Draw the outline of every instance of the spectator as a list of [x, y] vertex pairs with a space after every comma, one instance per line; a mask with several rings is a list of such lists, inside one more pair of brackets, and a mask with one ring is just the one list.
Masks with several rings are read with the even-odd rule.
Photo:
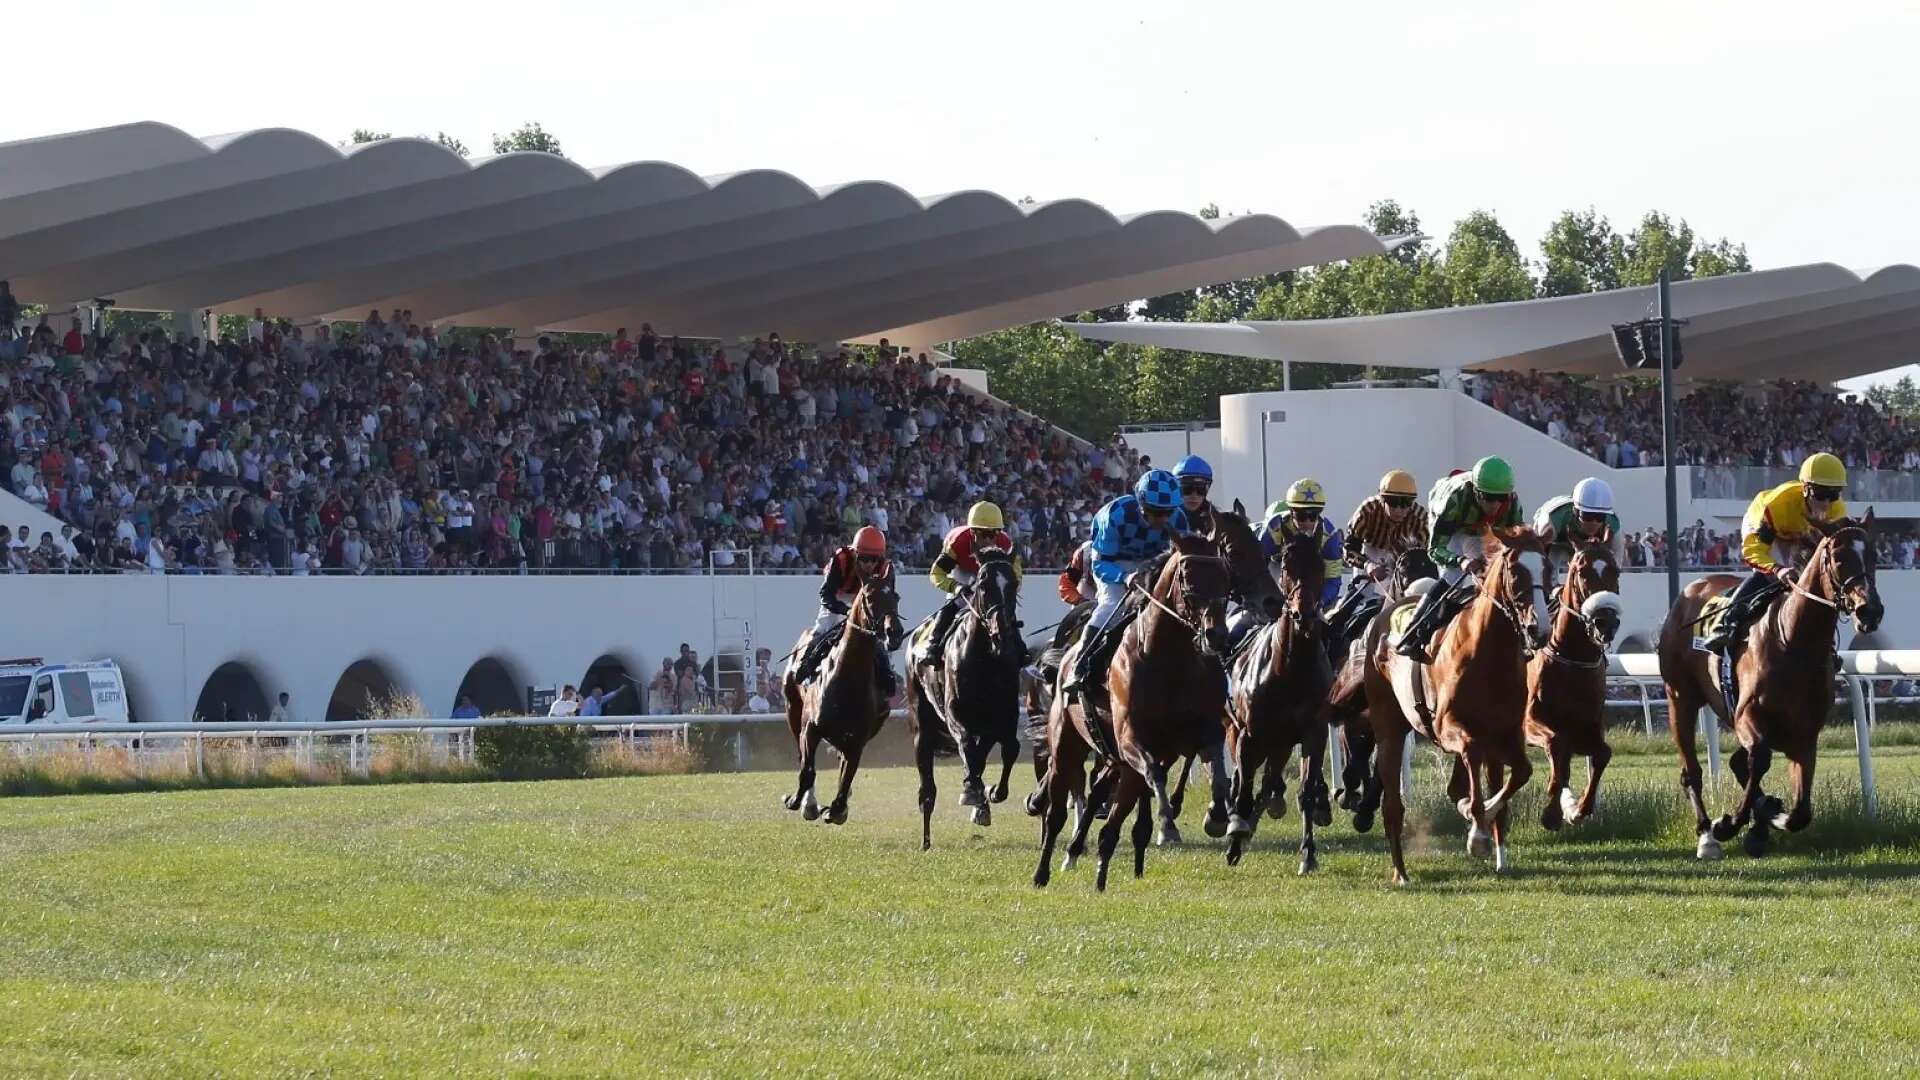
[[576, 689], [571, 683], [563, 686], [560, 694], [551, 705], [548, 716], [553, 717], [569, 717], [574, 716], [579, 712], [580, 704], [576, 697]]
[[584, 700], [580, 703], [579, 716], [591, 716], [595, 717], [603, 715], [603, 700], [598, 687], [588, 687]]
[[457, 703], [451, 714], [452, 719], [481, 719], [481, 712], [470, 697], [464, 694], [459, 696]]
[[290, 721], [290, 693], [282, 691], [278, 694], [276, 703], [270, 711], [267, 720], [271, 723], [286, 723]]

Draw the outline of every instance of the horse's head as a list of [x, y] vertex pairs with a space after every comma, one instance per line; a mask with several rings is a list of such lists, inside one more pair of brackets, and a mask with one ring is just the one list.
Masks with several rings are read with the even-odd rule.
[[[1823, 526], [1816, 522], [1813, 529], [1822, 536], [1808, 565], [1812, 580], [1807, 583], [1809, 590], [1833, 600], [1838, 611], [1852, 616], [1858, 633], [1873, 633], [1884, 617], [1884, 606], [1878, 593], [1875, 573], [1877, 558], [1874, 542], [1874, 512], [1870, 509], [1863, 520], [1848, 519]], [[1823, 574], [1830, 579], [1823, 583], [1819, 579]]]
[[1258, 541], [1237, 500], [1232, 512], [1215, 509], [1212, 515], [1213, 528], [1207, 538], [1216, 545], [1227, 562], [1232, 575], [1234, 596], [1244, 608], [1267, 622], [1278, 618], [1285, 605], [1283, 594], [1268, 569]]
[[1196, 631], [1196, 643], [1202, 654], [1224, 655], [1227, 649], [1226, 604], [1233, 585], [1232, 575], [1225, 559], [1211, 541], [1196, 535], [1176, 537], [1172, 556], [1164, 568], [1154, 590], [1155, 597], [1168, 605]]
[[994, 638], [998, 648], [1011, 649], [1019, 644], [1017, 609], [1019, 580], [1011, 554], [997, 548], [988, 548], [978, 556], [979, 569], [968, 605]]
[[1618, 632], [1624, 609], [1619, 594], [1621, 569], [1611, 550], [1604, 545], [1588, 544], [1577, 549], [1569, 563], [1561, 595], [1562, 610], [1578, 613], [1588, 624], [1600, 644], [1611, 643]]
[[876, 640], [897, 639], [900, 635], [900, 622], [898, 614], [899, 596], [894, 578], [890, 575], [869, 577], [862, 585], [855, 599], [847, 621], [859, 630], [872, 634]]
[[1300, 533], [1288, 538], [1279, 555], [1282, 588], [1301, 616], [1317, 612], [1325, 579], [1325, 561], [1321, 553], [1321, 540], [1312, 534]]
[[1489, 538], [1486, 544], [1487, 565], [1482, 578], [1482, 592], [1512, 620], [1528, 646], [1538, 641], [1538, 620], [1532, 598], [1534, 587], [1532, 572], [1520, 557], [1524, 548], [1504, 543], [1505, 537], [1495, 536]]

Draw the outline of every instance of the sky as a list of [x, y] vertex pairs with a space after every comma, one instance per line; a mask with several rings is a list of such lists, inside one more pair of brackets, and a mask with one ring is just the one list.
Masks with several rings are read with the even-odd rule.
[[[1120, 213], [1218, 204], [1225, 212], [1270, 212], [1299, 225], [1355, 222], [1373, 200], [1394, 197], [1438, 236], [1471, 209], [1493, 210], [1528, 254], [1560, 210], [1593, 206], [1624, 231], [1653, 207], [1688, 220], [1702, 237], [1744, 241], [1757, 268], [1827, 260], [1858, 269], [1920, 260], [1920, 221], [1895, 210], [1920, 194], [1920, 80], [1913, 77], [1920, 3], [1474, 2], [997, 2], [790, 3], [755, 0], [499, 3], [140, 3], [94, 0], [83, 19], [43, 25], [37, 32], [72, 35], [74, 48], [27, 49], [12, 59], [11, 105], [0, 112], [0, 141], [139, 120], [162, 120], [199, 136], [284, 125], [342, 142], [356, 126], [413, 135], [446, 131], [484, 154], [490, 135], [533, 119], [561, 138], [568, 156], [587, 166], [660, 158], [709, 174], [780, 167], [815, 185], [885, 178], [921, 195], [981, 187], [1015, 198], [1087, 197]], [[99, 60], [80, 76], [70, 66], [81, 52]]]

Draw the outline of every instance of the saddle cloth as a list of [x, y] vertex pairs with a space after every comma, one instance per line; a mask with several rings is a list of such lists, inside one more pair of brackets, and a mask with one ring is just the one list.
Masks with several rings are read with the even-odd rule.
[[1406, 604], [1395, 609], [1389, 616], [1389, 633], [1397, 639], [1404, 634], [1407, 628], [1411, 623], [1418, 605], [1414, 604]]
[[1732, 589], [1727, 589], [1709, 598], [1703, 606], [1700, 619], [1695, 629], [1694, 647], [1705, 651], [1705, 640], [1717, 635], [1728, 615], [1731, 607]]

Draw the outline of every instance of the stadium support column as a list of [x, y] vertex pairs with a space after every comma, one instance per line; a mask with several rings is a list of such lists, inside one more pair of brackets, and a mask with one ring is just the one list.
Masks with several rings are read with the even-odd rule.
[[182, 310], [174, 310], [171, 315], [171, 326], [176, 337], [183, 336], [190, 339], [198, 338], [204, 340], [207, 336], [202, 312], [198, 310]]
[[1666, 561], [1670, 608], [1680, 594], [1678, 525], [1675, 455], [1675, 429], [1673, 386], [1677, 331], [1670, 312], [1670, 287], [1669, 272], [1663, 268], [1658, 281], [1658, 319], [1661, 337], [1660, 369], [1661, 420], [1667, 539]]

